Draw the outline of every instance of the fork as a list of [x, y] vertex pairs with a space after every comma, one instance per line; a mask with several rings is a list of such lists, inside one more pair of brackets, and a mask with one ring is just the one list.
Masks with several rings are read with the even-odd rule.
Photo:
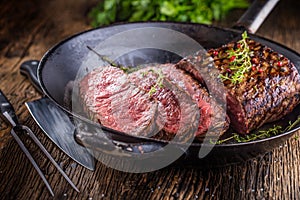
[[16, 141], [31, 163], [42, 179], [52, 196], [54, 196], [54, 193], [50, 185], [45, 177], [45, 176], [28, 150], [20, 138], [19, 139], [18, 133], [26, 133], [35, 143], [42, 151], [68, 182], [78, 193], [80, 191], [79, 190], [62, 169], [56, 162], [50, 154], [45, 148], [35, 135], [30, 128], [24, 125], [20, 124], [13, 107], [2, 91], [0, 89], [0, 114], [4, 120], [11, 124], [12, 128], [11, 130], [11, 134]]

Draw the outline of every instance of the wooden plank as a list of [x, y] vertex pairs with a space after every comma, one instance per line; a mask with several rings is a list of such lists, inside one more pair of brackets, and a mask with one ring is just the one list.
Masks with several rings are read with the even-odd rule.
[[[51, 164], [26, 136], [21, 137], [38, 162], [54, 190], [57, 199], [299, 199], [299, 188], [300, 178], [299, 174], [300, 158], [299, 150], [300, 144], [298, 138], [292, 138], [273, 151], [263, 156], [244, 163], [218, 169], [202, 170], [195, 168], [182, 168], [168, 167], [154, 172], [139, 174], [126, 173], [111, 169], [98, 162], [94, 173], [77, 164], [61, 152], [40, 130], [31, 118], [23, 103], [41, 97], [26, 79], [19, 74], [19, 66], [21, 62], [30, 59], [40, 59], [45, 52], [53, 45], [59, 41], [73, 34], [90, 28], [85, 17], [87, 10], [95, 1], [79, 0], [75, 1], [24, 1], [8, 0], [0, 2], [0, 26], [5, 28], [0, 28], [0, 88], [8, 97], [14, 105], [21, 122], [31, 127], [50, 153], [60, 164], [69, 176], [80, 189], [80, 194], [74, 191]], [[9, 133], [10, 128], [1, 120], [0, 133], [0, 199], [51, 199], [50, 195], [42, 181]], [[272, 14], [263, 25], [258, 34], [286, 45], [296, 51], [300, 52], [300, 25], [299, 1], [287, 0], [289, 1], [281, 1]]]

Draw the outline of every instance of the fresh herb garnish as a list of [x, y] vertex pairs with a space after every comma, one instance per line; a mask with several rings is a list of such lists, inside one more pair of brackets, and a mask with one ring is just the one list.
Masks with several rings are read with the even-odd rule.
[[118, 63], [115, 62], [107, 56], [103, 55], [102, 55], [96, 51], [96, 50], [89, 46], [86, 46], [89, 50], [96, 54], [102, 61], [106, 62], [110, 65], [114, 67], [120, 68], [122, 70], [126, 73], [128, 74], [136, 71], [140, 69], [142, 67], [140, 66], [128, 66], [122, 65]]
[[289, 121], [289, 127], [288, 125], [284, 131], [285, 132], [289, 131], [293, 128], [298, 124], [300, 123], [300, 116], [298, 116], [297, 120], [296, 120], [292, 123], [293, 122]]
[[261, 139], [266, 138], [290, 131], [293, 128], [298, 124], [300, 123], [300, 116], [298, 116], [298, 118], [293, 122], [289, 121], [289, 125], [284, 129], [283, 130], [282, 126], [276, 125], [266, 130], [261, 130], [257, 132], [259, 133], [255, 133], [243, 136], [237, 133], [232, 133], [234, 134], [230, 137], [226, 138], [222, 140], [214, 141], [209, 141], [213, 144], [221, 144], [231, 140], [234, 140], [239, 143], [244, 142], [248, 142], [253, 141], [257, 139]]
[[280, 126], [276, 126], [274, 125], [273, 127], [268, 129], [269, 130], [261, 130], [257, 133], [255, 133], [243, 136], [237, 133], [233, 133], [233, 135], [232, 136], [222, 140], [219, 140], [215, 142], [211, 141], [212, 143], [217, 144], [221, 144], [225, 142], [233, 139], [237, 142], [239, 143], [244, 142], [248, 142], [253, 141], [257, 139], [261, 139], [277, 135], [278, 134], [282, 133], [282, 127]]
[[242, 38], [241, 40], [237, 42], [236, 48], [232, 48], [228, 50], [227, 51], [229, 61], [228, 68], [227, 68], [225, 73], [224, 74], [220, 74], [219, 76], [223, 81], [228, 80], [234, 85], [241, 82], [244, 78], [246, 73], [250, 70], [252, 66], [251, 61], [251, 51], [247, 43], [247, 40], [248, 36], [246, 31], [242, 34]]
[[164, 77], [163, 73], [161, 69], [157, 69], [157, 70], [150, 69], [149, 71], [143, 72], [142, 73], [143, 78], [145, 76], [150, 72], [157, 75], [158, 76], [155, 84], [151, 86], [151, 87], [148, 93], [149, 93], [150, 97], [151, 96], [157, 91], [157, 88], [163, 88], [163, 83]]

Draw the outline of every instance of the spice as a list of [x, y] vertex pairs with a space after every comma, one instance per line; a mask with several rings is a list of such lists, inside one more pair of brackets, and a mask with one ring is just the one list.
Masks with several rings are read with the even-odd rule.
[[230, 62], [233, 62], [235, 60], [236, 56], [231, 56], [230, 58]]

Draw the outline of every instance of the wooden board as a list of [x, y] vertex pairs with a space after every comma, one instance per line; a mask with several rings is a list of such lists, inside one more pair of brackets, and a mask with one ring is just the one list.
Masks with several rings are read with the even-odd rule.
[[[42, 97], [19, 72], [19, 67], [22, 62], [29, 59], [40, 59], [45, 52], [53, 45], [66, 37], [90, 28], [86, 16], [87, 12], [91, 6], [95, 4], [96, 0], [63, 0], [44, 1], [34, 0], [29, 1], [5, 0], [0, 2], [0, 88], [7, 96], [14, 106], [21, 122], [32, 128], [47, 149], [78, 187], [81, 192], [77, 193], [68, 184], [54, 167], [26, 136], [20, 136], [30, 150], [45, 174], [56, 194], [55, 199], [300, 199], [300, 193], [300, 156], [299, 149], [300, 145], [298, 137], [294, 137], [271, 152], [256, 159], [240, 164], [212, 170], [200, 170], [196, 168], [182, 168], [168, 167], [151, 173], [137, 174], [125, 173], [108, 168], [98, 161], [94, 172], [81, 167], [61, 152], [40, 130], [29, 114], [23, 103]], [[1, 119], [0, 132], [0, 199], [51, 199], [50, 194], [32, 166], [10, 135], [10, 127]], [[259, 30], [258, 34], [288, 46], [296, 51], [300, 52], [300, 13], [298, 9], [300, 5], [299, 1], [287, 0], [281, 1]]]

